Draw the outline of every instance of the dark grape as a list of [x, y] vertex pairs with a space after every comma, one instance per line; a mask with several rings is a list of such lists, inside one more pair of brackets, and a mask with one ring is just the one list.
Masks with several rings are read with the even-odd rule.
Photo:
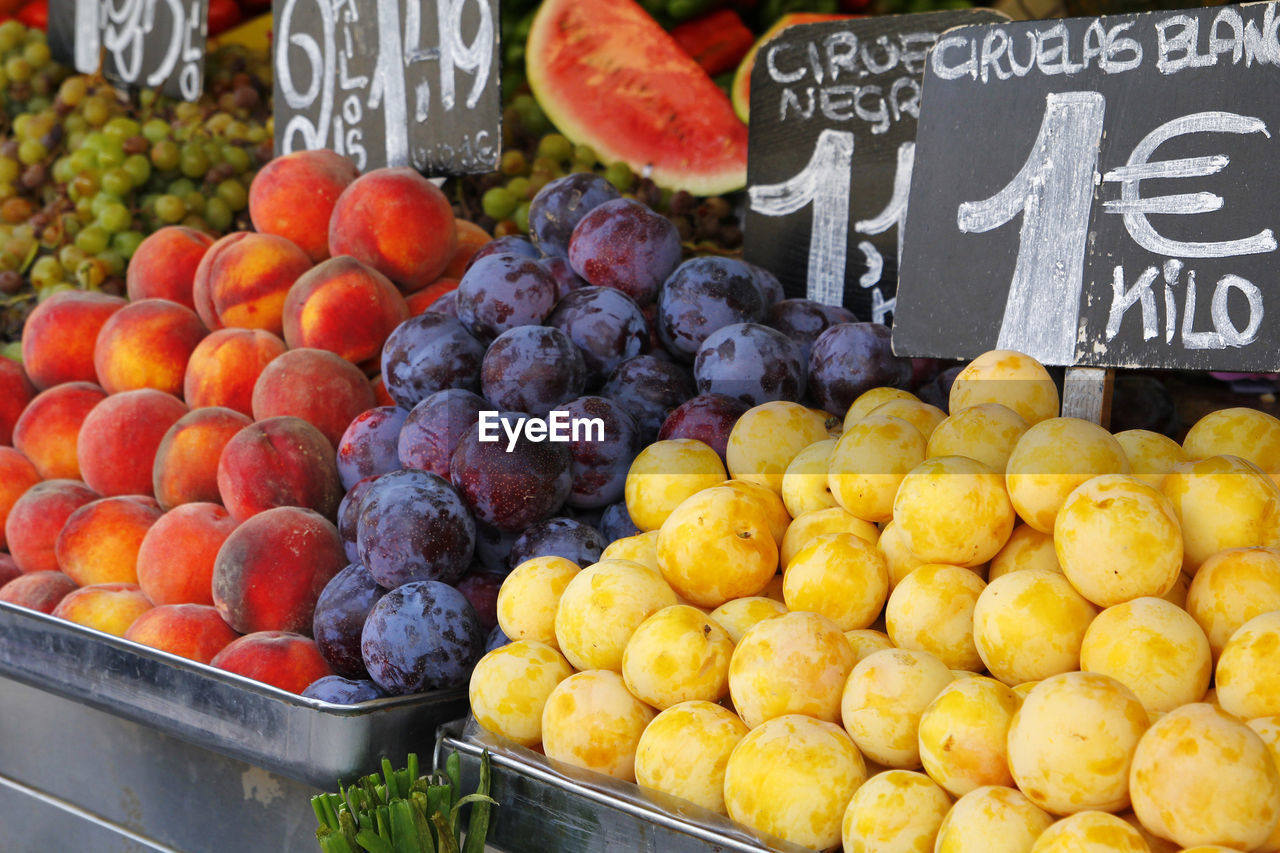
[[610, 288], [589, 286], [569, 293], [560, 300], [547, 320], [548, 324], [562, 330], [580, 350], [588, 372], [587, 387], [598, 388], [622, 361], [647, 352], [649, 342], [648, 328], [643, 312], [633, 300], [620, 291]]
[[523, 432], [525, 417], [505, 411], [499, 419], [519, 430], [517, 440], [510, 442], [503, 426], [491, 426], [483, 440], [484, 418], [469, 430], [459, 443], [451, 460], [451, 478], [478, 519], [505, 531], [516, 532], [555, 514], [568, 496], [571, 485], [571, 457], [567, 444], [555, 442], [533, 442]]
[[483, 653], [485, 637], [474, 609], [463, 594], [452, 586], [433, 581], [414, 581], [398, 587], [385, 595], [372, 609], [362, 632], [362, 656], [371, 678], [387, 693], [398, 695], [450, 688], [465, 684], [474, 665]]
[[760, 322], [765, 316], [765, 300], [754, 274], [743, 262], [730, 258], [709, 256], [692, 259], [681, 264], [665, 282], [659, 295], [657, 321], [658, 335], [664, 346], [673, 356], [685, 361], [692, 361], [703, 341], [713, 332], [727, 325]]
[[500, 626], [495, 626], [490, 632], [486, 640], [484, 652], [487, 653], [510, 643], [511, 639], [507, 636]]
[[552, 276], [555, 280], [557, 289], [557, 301], [562, 300], [568, 293], [590, 285], [576, 273], [569, 264], [566, 258], [558, 257], [544, 258], [540, 263]]
[[403, 423], [410, 412], [397, 406], [380, 406], [366, 411], [353, 419], [341, 438], [337, 450], [337, 467], [344, 488], [348, 489], [367, 476], [385, 473], [399, 469], [401, 465], [398, 454], [398, 440]]
[[558, 556], [569, 560], [582, 567], [595, 563], [609, 543], [597, 529], [576, 519], [557, 517], [536, 524], [527, 529], [514, 543], [508, 561], [509, 567], [513, 569], [526, 560], [542, 556]]
[[474, 608], [483, 631], [487, 634], [497, 626], [496, 606], [498, 593], [508, 572], [493, 571], [474, 564], [470, 570], [454, 585], [464, 595]]
[[683, 438], [698, 440], [712, 447], [724, 459], [729, 435], [738, 418], [751, 407], [737, 397], [714, 393], [703, 393], [688, 400], [672, 411], [660, 428], [657, 438], [661, 440]]
[[696, 394], [696, 386], [691, 375], [683, 366], [648, 355], [640, 355], [623, 362], [614, 370], [599, 393], [621, 404], [636, 420], [642, 444], [652, 443], [662, 423], [673, 409]]
[[464, 269], [464, 274], [480, 260], [488, 256], [505, 254], [535, 260], [542, 258], [542, 252], [527, 238], [517, 235], [508, 235], [499, 237], [484, 244], [472, 255]]
[[556, 281], [542, 265], [533, 259], [509, 254], [492, 254], [472, 264], [464, 274], [457, 287], [456, 306], [459, 320], [477, 337], [491, 339], [514, 327], [542, 323], [555, 306], [557, 295]]
[[372, 475], [361, 480], [348, 489], [340, 503], [337, 512], [337, 525], [347, 558], [352, 562], [359, 562], [359, 553], [357, 543], [357, 535], [359, 514], [363, 498], [369, 488], [381, 475]]
[[694, 373], [699, 393], [719, 393], [738, 398], [752, 406], [777, 400], [799, 401], [804, 394], [806, 365], [801, 356], [800, 347], [784, 334], [767, 326], [749, 322], [722, 327], [708, 336], [699, 349], [695, 362]]
[[332, 675], [323, 677], [313, 682], [304, 689], [300, 695], [304, 697], [337, 704], [349, 705], [386, 697], [388, 695], [374, 682], [367, 679], [353, 679], [345, 678], [340, 675]]
[[468, 332], [458, 320], [439, 313], [428, 312], [410, 318], [397, 326], [384, 344], [381, 361], [383, 379], [388, 392], [401, 408], [410, 410], [428, 396], [442, 389], [455, 388], [478, 391], [480, 383], [480, 368], [486, 347]]
[[606, 508], [602, 516], [599, 528], [604, 536], [612, 542], [620, 539], [639, 534], [641, 532], [632, 520], [626, 506], [625, 501], [620, 501]]
[[455, 318], [457, 317], [457, 294], [456, 289], [443, 294], [434, 300], [426, 310], [426, 313], [436, 313]]
[[682, 251], [679, 233], [671, 222], [637, 201], [621, 198], [597, 205], [575, 227], [569, 245], [568, 257], [572, 268], [590, 284], [617, 288], [631, 297], [641, 306], [654, 300], [662, 283], [680, 262]]
[[460, 389], [446, 389], [430, 395], [410, 411], [399, 433], [397, 447], [400, 463], [403, 467], [429, 471], [447, 480], [449, 476], [449, 461], [460, 438], [478, 419], [481, 411], [491, 408], [488, 402], [477, 394]]
[[603, 203], [620, 198], [618, 190], [602, 177], [590, 172], [576, 172], [549, 182], [536, 194], [529, 205], [528, 220], [530, 238], [547, 256], [567, 258], [570, 239], [576, 226], [589, 211]]
[[380, 477], [363, 497], [357, 528], [357, 540], [360, 559], [380, 585], [391, 589], [409, 581], [428, 580], [454, 581], [464, 573], [472, 560], [475, 543], [474, 521], [462, 500], [449, 482], [433, 474], [406, 468]]
[[367, 678], [360, 648], [361, 632], [368, 613], [388, 590], [379, 585], [367, 568], [359, 563], [353, 563], [331, 578], [318, 597], [313, 618], [313, 636], [322, 655], [337, 674], [351, 678]]
[[805, 298], [794, 298], [777, 301], [769, 307], [765, 321], [767, 325], [785, 334], [801, 347], [803, 359], [807, 365], [812, 344], [823, 331], [835, 324], [857, 322], [855, 315], [844, 307], [827, 305]]
[[488, 348], [482, 366], [482, 388], [485, 398], [499, 408], [544, 417], [562, 404], [581, 395], [586, 385], [586, 369], [581, 353], [564, 333], [554, 327], [540, 326], [520, 326], [502, 333]]
[[824, 331], [813, 344], [809, 365], [809, 383], [811, 392], [820, 407], [833, 415], [842, 416], [857, 397], [874, 387], [883, 386], [905, 388], [911, 379], [912, 364], [910, 359], [897, 357], [892, 352], [889, 328], [881, 324], [864, 322], [836, 324]]
[[761, 290], [766, 306], [771, 306], [784, 299], [785, 294], [780, 281], [775, 274], [761, 266], [744, 261], [744, 265], [749, 268]]
[[503, 531], [478, 519], [476, 523], [477, 534], [474, 564], [486, 570], [502, 572], [506, 572], [509, 554], [514, 543], [521, 531]]
[[576, 508], [600, 508], [622, 498], [626, 474], [640, 446], [639, 430], [635, 420], [621, 404], [609, 398], [597, 396], [583, 396], [563, 406], [572, 421], [592, 424], [586, 419], [598, 419], [600, 426], [598, 435], [593, 429], [583, 429], [577, 440], [571, 440], [568, 445], [572, 456], [572, 484], [567, 504]]
[[945, 412], [949, 411], [949, 400], [951, 387], [959, 373], [963, 370], [963, 365], [954, 365], [939, 372], [917, 389], [916, 394], [922, 401], [935, 406]]

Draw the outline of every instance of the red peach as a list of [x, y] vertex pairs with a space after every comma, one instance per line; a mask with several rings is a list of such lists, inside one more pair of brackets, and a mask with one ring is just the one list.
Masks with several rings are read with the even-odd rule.
[[130, 258], [126, 271], [126, 287], [129, 301], [138, 301], [151, 298], [167, 299], [194, 310], [193, 289], [195, 272], [201, 259], [213, 242], [213, 238], [204, 232], [184, 226], [171, 225], [163, 227], [149, 235], [139, 244]]
[[24, 574], [18, 566], [16, 562], [11, 555], [5, 552], [0, 552], [0, 589], [10, 581]]
[[76, 583], [63, 573], [56, 571], [38, 571], [24, 574], [7, 582], [0, 589], [0, 601], [23, 607], [47, 614], [51, 613], [65, 596], [77, 588]]
[[100, 385], [109, 393], [148, 388], [152, 388], [178, 396], [182, 393], [184, 376], [191, 353], [209, 331], [191, 309], [165, 299], [145, 299], [130, 304], [110, 317], [99, 332], [94, 353], [94, 363]]
[[374, 378], [372, 382], [374, 391], [375, 404], [378, 406], [393, 406], [397, 405], [396, 401], [392, 397], [386, 387], [385, 382], [380, 372]]
[[307, 254], [287, 239], [275, 235], [250, 232], [236, 232], [220, 238], [207, 251], [197, 269], [193, 289], [193, 298], [197, 314], [210, 330], [232, 327], [264, 329], [278, 336], [282, 334], [282, 312], [285, 298], [290, 286], [313, 265]]
[[163, 514], [158, 508], [133, 499], [129, 496], [103, 498], [80, 507], [68, 517], [55, 542], [55, 552], [60, 569], [81, 586], [109, 583], [137, 583], [137, 562], [139, 548], [148, 530]]
[[449, 201], [442, 191], [413, 168], [383, 168], [367, 173], [351, 183], [337, 200], [329, 225], [329, 245], [332, 255], [348, 254], [376, 269], [393, 281], [406, 293], [425, 287], [439, 277], [456, 251], [458, 239], [456, 222]]
[[101, 496], [83, 483], [75, 480], [57, 479], [44, 481], [29, 487], [13, 505], [5, 522], [5, 537], [9, 551], [23, 572], [59, 571], [55, 548], [57, 539], [67, 518], [78, 509]]
[[51, 387], [37, 394], [20, 416], [14, 428], [13, 445], [30, 459], [43, 479], [80, 479], [81, 475], [77, 454], [77, 442], [85, 417], [108, 395], [101, 387], [91, 382], [68, 382]]
[[346, 255], [326, 260], [298, 278], [287, 294], [283, 310], [283, 330], [285, 341], [290, 348], [315, 348], [330, 351], [355, 364], [379, 357], [384, 343], [392, 331], [409, 316], [409, 309], [404, 297], [392, 282], [378, 271]]
[[297, 417], [281, 416], [264, 419], [242, 429], [225, 446], [218, 463], [217, 480], [222, 503], [232, 517], [241, 522], [261, 512], [283, 506], [304, 507], [314, 510], [327, 518], [333, 518], [343, 493], [333, 448], [318, 429]]
[[359, 172], [350, 161], [330, 150], [321, 149], [296, 152], [271, 160], [258, 171], [250, 186], [248, 198], [248, 211], [255, 230], [288, 238], [306, 252], [314, 263], [329, 258], [328, 227], [334, 205], [347, 186], [359, 176]]
[[10, 447], [0, 447], [0, 549], [6, 548], [6, 539], [3, 529], [7, 518], [14, 505], [24, 492], [41, 481], [41, 477], [33, 464], [19, 451]]
[[252, 399], [253, 416], [257, 420], [287, 415], [300, 418], [317, 427], [335, 449], [352, 419], [375, 405], [375, 395], [368, 379], [359, 368], [332, 352], [311, 348], [291, 349], [275, 359], [265, 368], [255, 384]]
[[124, 634], [124, 639], [206, 664], [228, 645], [240, 636], [224, 622], [213, 606], [187, 603], [158, 605], [140, 614]]
[[20, 362], [10, 358], [0, 357], [0, 445], [11, 445], [13, 440], [13, 431], [18, 418], [36, 393]]
[[251, 416], [253, 387], [262, 371], [272, 360], [286, 351], [286, 343], [273, 333], [259, 329], [228, 328], [212, 332], [195, 347], [188, 362], [183, 385], [183, 396], [189, 407], [223, 406]]
[[347, 565], [345, 551], [335, 525], [315, 512], [300, 507], [280, 507], [259, 513], [241, 524], [228, 536], [219, 550], [214, 566], [212, 588], [214, 604], [227, 623], [242, 633], [266, 630], [281, 630], [310, 634], [316, 600], [328, 581]]
[[97, 375], [94, 366], [94, 347], [100, 329], [111, 315], [125, 306], [128, 302], [121, 297], [93, 291], [65, 290], [54, 294], [38, 304], [24, 323], [21, 344], [23, 366], [31, 382], [38, 391], [61, 383], [78, 381], [97, 382]]
[[235, 434], [253, 422], [250, 417], [225, 407], [206, 407], [191, 410], [172, 425], [165, 434], [156, 452], [153, 468], [153, 489], [158, 504], [165, 510], [191, 502], [221, 502], [217, 480], [217, 468], [223, 449]]
[[260, 631], [243, 636], [229, 644], [210, 662], [213, 666], [299, 695], [311, 682], [334, 673], [319, 651], [314, 641], [301, 635], [284, 631]]
[[442, 276], [454, 279], [460, 279], [472, 257], [479, 248], [492, 240], [492, 236], [480, 226], [468, 220], [456, 219], [455, 224], [457, 235], [457, 246], [453, 255], [443, 271]]
[[85, 418], [77, 442], [77, 457], [84, 482], [104, 496], [125, 495], [153, 495], [153, 471], [156, 452], [167, 430], [189, 410], [176, 396], [154, 389], [138, 389], [110, 395], [97, 404]]
[[135, 583], [104, 583], [82, 587], [67, 594], [54, 609], [51, 615], [90, 628], [121, 637], [138, 617], [153, 607], [151, 603]]
[[184, 503], [166, 513], [154, 523], [144, 537], [137, 554], [137, 574], [139, 586], [152, 602], [158, 605], [181, 604], [213, 604], [212, 591], [213, 568], [219, 549], [238, 524], [218, 503]]
[[425, 312], [444, 294], [455, 291], [459, 282], [458, 278], [441, 276], [425, 288], [410, 295], [406, 301], [411, 315], [415, 316]]

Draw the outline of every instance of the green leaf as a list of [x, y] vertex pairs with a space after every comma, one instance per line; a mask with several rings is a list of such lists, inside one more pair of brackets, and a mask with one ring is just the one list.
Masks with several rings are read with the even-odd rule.
[[491, 784], [491, 767], [490, 756], [486, 748], [482, 753], [480, 767], [480, 778], [476, 793], [462, 799], [473, 803], [471, 810], [465, 844], [462, 853], [483, 853], [488, 832], [491, 810], [491, 806], [498, 804], [489, 795]]
[[442, 812], [436, 812], [431, 815], [432, 821], [436, 828], [440, 838], [440, 841], [438, 849], [439, 853], [460, 853], [456, 838], [452, 833], [445, 816]]
[[368, 829], [361, 829], [357, 835], [357, 841], [362, 848], [369, 853], [395, 853], [395, 852], [390, 842], [384, 839], [375, 832]]

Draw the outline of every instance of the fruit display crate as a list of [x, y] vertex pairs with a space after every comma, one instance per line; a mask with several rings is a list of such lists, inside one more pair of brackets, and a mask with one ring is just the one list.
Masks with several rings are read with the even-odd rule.
[[491, 795], [498, 803], [492, 814], [487, 843], [491, 850], [512, 853], [528, 851], [555, 851], [559, 853], [812, 853], [810, 849], [760, 834], [694, 804], [600, 774], [563, 764], [485, 730], [470, 718], [441, 725], [436, 751], [437, 763], [454, 750], [460, 755], [463, 790], [473, 790], [478, 782], [481, 756], [488, 749], [491, 761]]
[[316, 850], [310, 796], [376, 769], [383, 755], [400, 762], [411, 751], [430, 756], [439, 726], [466, 713], [465, 688], [342, 706], [310, 699], [29, 610], [0, 603], [0, 827], [23, 827], [24, 834], [5, 838], [6, 853], [55, 850], [144, 851], [287, 853]]

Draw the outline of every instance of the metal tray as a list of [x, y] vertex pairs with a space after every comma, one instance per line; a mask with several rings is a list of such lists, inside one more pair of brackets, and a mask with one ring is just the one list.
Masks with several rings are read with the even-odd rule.
[[310, 699], [253, 680], [0, 601], [0, 674], [276, 773], [328, 790], [377, 769], [383, 755], [399, 767], [408, 752], [431, 755], [438, 726], [467, 714], [468, 702], [466, 688], [341, 705]]
[[440, 767], [447, 753], [457, 751], [461, 760], [463, 791], [473, 791], [478, 781], [480, 758], [484, 750], [490, 751], [492, 794], [499, 804], [492, 813], [488, 842], [493, 849], [515, 853], [527, 851], [555, 851], [559, 853], [809, 853], [813, 850], [753, 831], [694, 804], [597, 773], [565, 765], [480, 728], [472, 719], [456, 720], [441, 726], [435, 760]]

